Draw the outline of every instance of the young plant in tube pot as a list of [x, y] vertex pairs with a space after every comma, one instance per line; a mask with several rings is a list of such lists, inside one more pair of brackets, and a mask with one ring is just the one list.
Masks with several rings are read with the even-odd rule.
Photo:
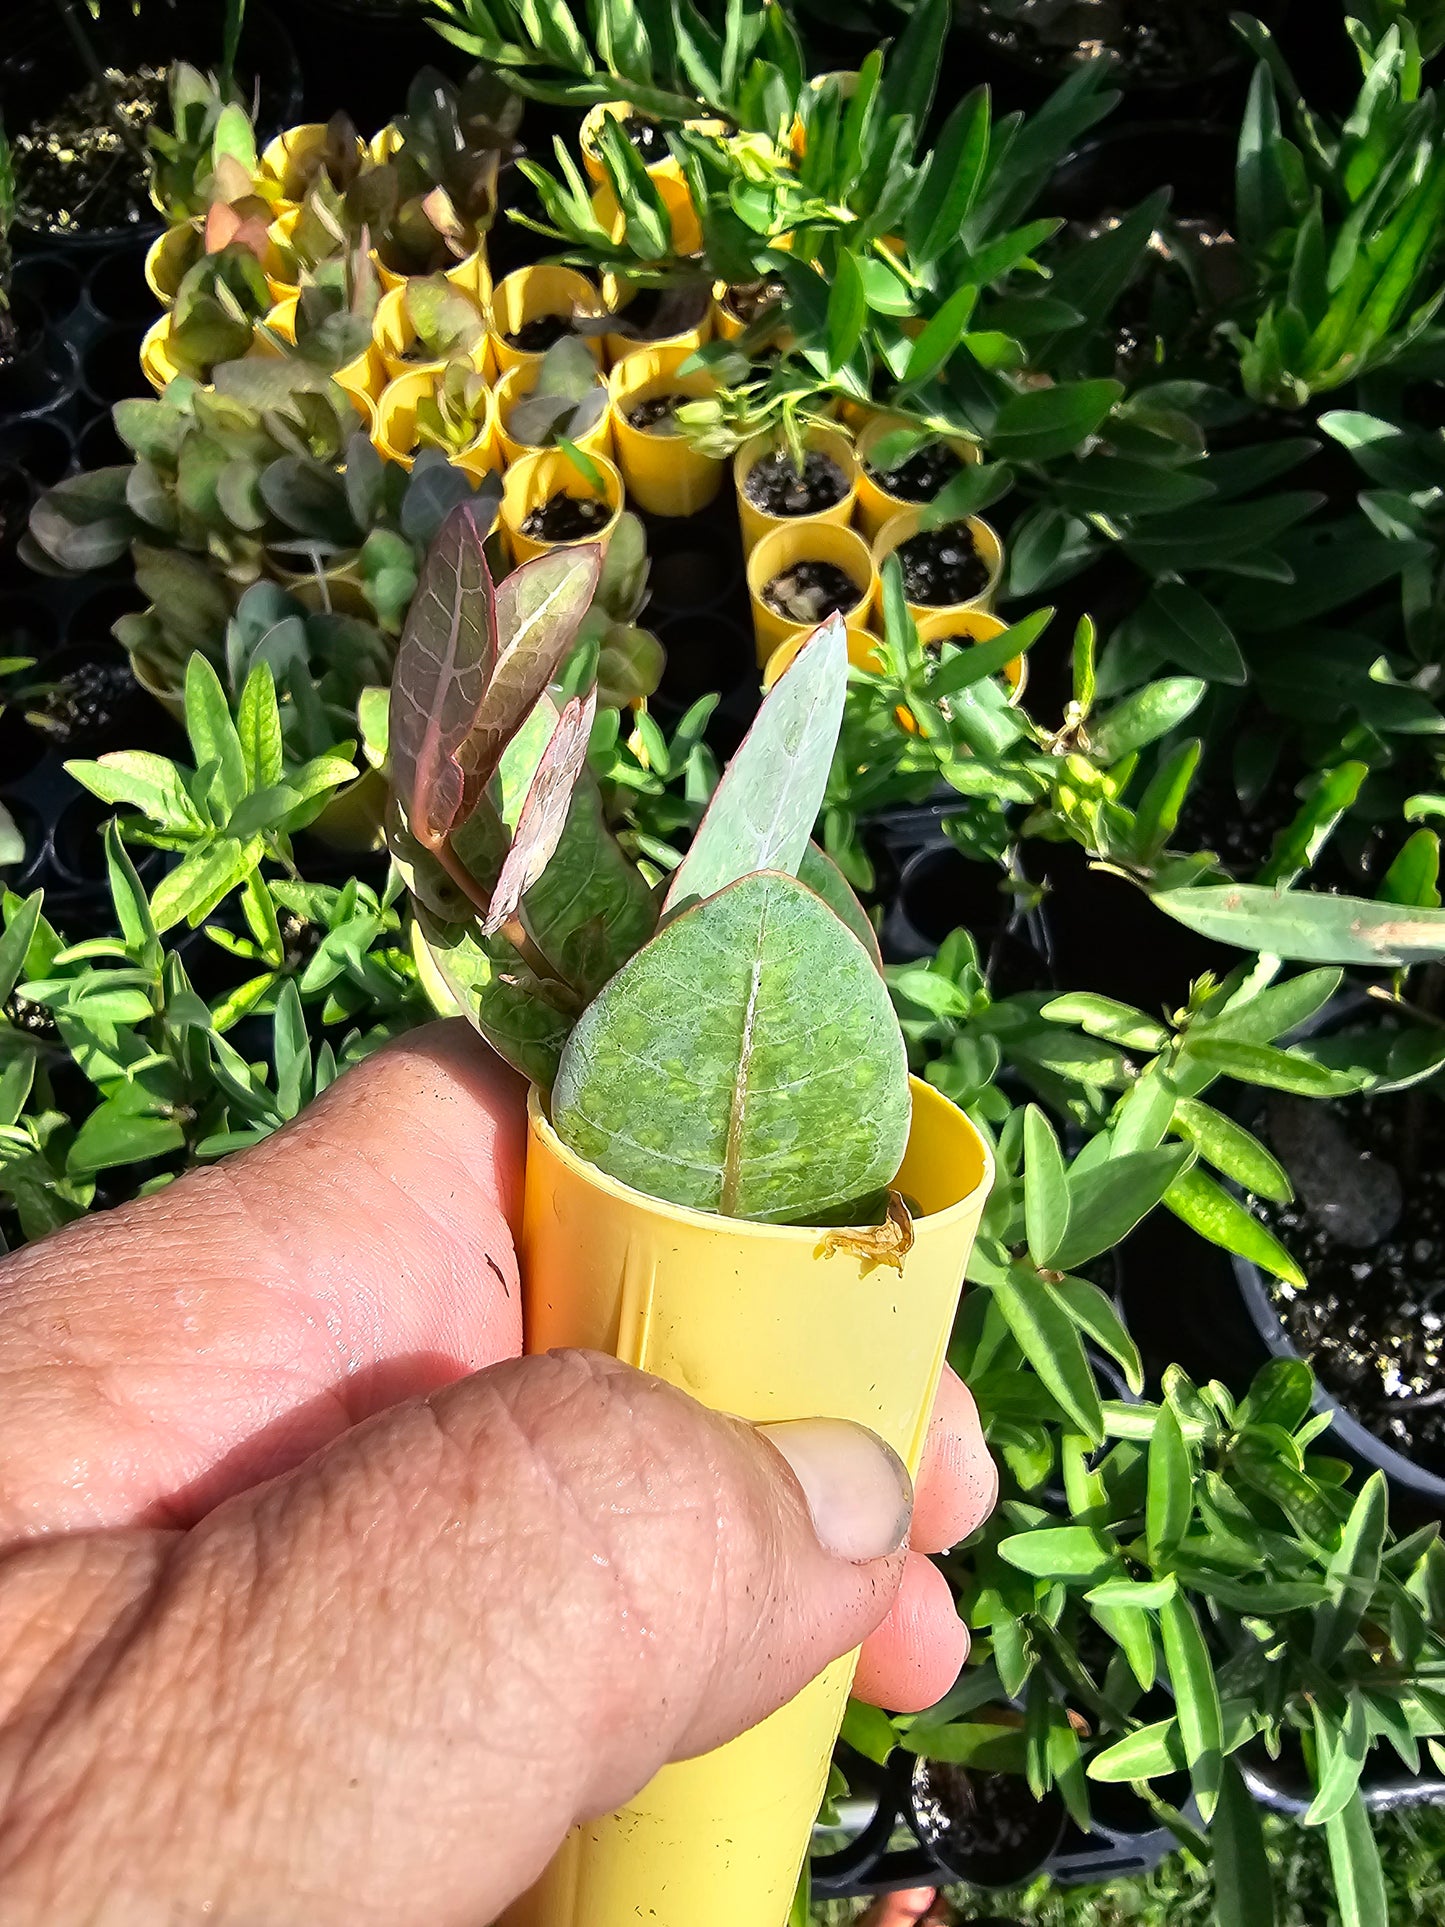
[[[464, 510], [449, 519], [430, 555], [399, 654], [389, 725], [394, 853], [413, 893], [422, 976], [533, 1082], [522, 1250], [528, 1345], [598, 1347], [749, 1420], [829, 1413], [869, 1425], [916, 1465], [969, 1247], [989, 1181], [988, 1153], [968, 1120], [928, 1086], [912, 1084], [869, 926], [837, 871], [810, 843], [842, 714], [848, 659], [840, 625], [817, 630], [771, 690], [661, 898], [608, 833], [586, 761], [596, 698], [591, 688], [558, 706], [548, 689], [569, 656], [601, 571], [595, 546], [546, 553], [492, 586], [475, 520]], [[618, 1927], [655, 1907], [679, 1919], [718, 1909], [760, 1927], [784, 1927], [853, 1669], [843, 1660], [722, 1756], [664, 1772], [619, 1815], [589, 1825], [538, 1891], [534, 1921], [565, 1924], [579, 1853], [617, 1904], [589, 1914], [589, 1927]], [[746, 1785], [746, 1814], [729, 1801]]]
[[545, 352], [538, 367], [535, 386], [511, 406], [503, 425], [512, 440], [525, 448], [580, 443], [600, 425], [608, 408], [608, 391], [590, 351], [576, 336], [564, 335]]

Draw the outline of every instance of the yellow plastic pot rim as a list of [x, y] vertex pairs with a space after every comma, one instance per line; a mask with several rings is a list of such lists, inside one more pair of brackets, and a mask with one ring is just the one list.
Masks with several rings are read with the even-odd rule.
[[[529, 1125], [554, 1159], [604, 1195], [654, 1218], [769, 1244], [784, 1243], [816, 1247], [828, 1231], [820, 1227], [776, 1225], [726, 1217], [658, 1200], [614, 1179], [567, 1148], [552, 1128], [542, 1093], [534, 1085], [528, 1094]], [[994, 1159], [988, 1143], [970, 1120], [928, 1083], [914, 1075], [909, 1078], [916, 1127], [919, 1109], [945, 1111], [963, 1118], [975, 1140], [980, 1157], [979, 1177], [966, 1193], [943, 1210], [915, 1220], [915, 1224], [943, 1228], [972, 1212], [981, 1193], [987, 1195], [994, 1178]]]

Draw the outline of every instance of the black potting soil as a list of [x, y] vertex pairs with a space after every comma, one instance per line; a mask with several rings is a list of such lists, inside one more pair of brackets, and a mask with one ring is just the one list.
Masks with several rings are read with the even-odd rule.
[[866, 463], [867, 472], [879, 488], [897, 499], [913, 503], [930, 502], [964, 467], [961, 458], [944, 441], [932, 441], [924, 444], [891, 469], [880, 470]]
[[128, 662], [121, 660], [89, 660], [74, 665], [26, 710], [47, 740], [61, 752], [72, 753], [109, 734], [142, 695]]
[[658, 123], [642, 115], [633, 113], [619, 118], [619, 123], [627, 138], [647, 166], [652, 166], [668, 158], [671, 152], [663, 129]]
[[763, 599], [772, 610], [800, 626], [818, 624], [834, 613], [846, 613], [856, 607], [864, 591], [840, 566], [825, 561], [803, 560], [776, 576], [763, 589]]
[[651, 397], [636, 404], [627, 411], [626, 418], [630, 426], [641, 431], [673, 435], [679, 432], [675, 411], [688, 399], [680, 393], [669, 393]]
[[897, 551], [902, 571], [906, 597], [910, 602], [932, 606], [967, 603], [982, 593], [988, 584], [988, 571], [965, 524], [950, 524], [938, 529], [921, 531], [900, 545]]
[[559, 313], [547, 313], [531, 317], [515, 332], [507, 334], [504, 338], [515, 350], [526, 353], [542, 353], [571, 332], [570, 317]]
[[1386, 1097], [1327, 1104], [1277, 1094], [1268, 1103], [1259, 1128], [1295, 1184], [1296, 1200], [1284, 1207], [1255, 1200], [1252, 1207], [1290, 1250], [1309, 1282], [1304, 1290], [1270, 1279], [1267, 1285], [1283, 1325], [1329, 1390], [1368, 1430], [1427, 1469], [1445, 1476], [1445, 1105], [1420, 1089]]
[[1047, 1852], [1045, 1815], [1020, 1776], [975, 1771], [950, 1763], [929, 1761], [915, 1779], [913, 1803], [920, 1833], [946, 1866], [986, 1884], [995, 1884], [995, 1874], [1004, 1878], [1031, 1873]]
[[967, 10], [968, 25], [1001, 51], [1051, 72], [1109, 53], [1114, 54], [1123, 85], [1165, 87], [1183, 85], [1217, 71], [1239, 56], [1239, 44], [1231, 30], [1229, 0], [1197, 0], [1190, 6], [1160, 6], [1157, 0], [1095, 0], [1085, 6], [1059, 5], [1057, 0], [1015, 0], [1005, 6], [984, 2]]
[[605, 502], [589, 498], [576, 498], [560, 492], [545, 504], [531, 510], [520, 524], [521, 533], [533, 540], [557, 543], [585, 540], [599, 532], [611, 520], [612, 510]]
[[841, 465], [817, 449], [805, 451], [803, 470], [800, 474], [786, 448], [768, 453], [751, 468], [743, 485], [748, 499], [759, 511], [775, 517], [795, 517], [818, 513], [840, 503], [848, 493], [849, 481]]
[[785, 294], [784, 284], [777, 278], [767, 278], [757, 282], [728, 287], [721, 304], [733, 318], [745, 325], [749, 325], [768, 309], [778, 304]]
[[[149, 198], [147, 170], [137, 147], [166, 97], [166, 70], [147, 65], [127, 74], [111, 68], [105, 72], [110, 95], [94, 80], [81, 87], [44, 119], [13, 135], [17, 218], [41, 232], [64, 234], [136, 227], [158, 218]], [[118, 116], [131, 138], [116, 125]]]

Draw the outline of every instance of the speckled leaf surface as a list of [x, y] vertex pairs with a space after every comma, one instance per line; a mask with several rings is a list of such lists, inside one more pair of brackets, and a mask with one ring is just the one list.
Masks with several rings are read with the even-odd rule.
[[527, 1078], [545, 1089], [551, 1084], [572, 1020], [570, 1015], [557, 1008], [542, 985], [503, 938], [482, 939], [472, 926], [444, 923], [418, 904], [417, 917], [423, 938], [440, 973], [468, 1019], [497, 1052]]
[[753, 725], [723, 774], [686, 856], [673, 875], [664, 903], [664, 917], [710, 896], [748, 873], [771, 870], [796, 875], [818, 817], [841, 723], [847, 684], [846, 630], [840, 619], [832, 618], [813, 634], [762, 702]]
[[861, 944], [815, 894], [790, 876], [769, 872], [749, 875], [673, 919], [617, 974], [583, 1014], [562, 1053], [552, 1096], [553, 1124], [568, 1147], [620, 1181], [665, 1201], [757, 1221], [809, 1223], [850, 1199], [891, 1183], [901, 1162], [912, 1114], [904, 1045], [886, 988]]

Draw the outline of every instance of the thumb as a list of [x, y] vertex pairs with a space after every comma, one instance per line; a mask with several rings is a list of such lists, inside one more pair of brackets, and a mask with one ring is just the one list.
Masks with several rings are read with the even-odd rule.
[[900, 1579], [912, 1494], [903, 1465], [872, 1433], [836, 1420], [754, 1430], [608, 1358], [564, 1352], [505, 1363], [363, 1423], [292, 1473], [220, 1507], [186, 1535], [162, 1536], [164, 1566], [134, 1603], [103, 1692], [69, 1696], [88, 1726], [76, 1759], [126, 1757], [124, 1785], [95, 1793], [97, 1776], [82, 1770], [57, 1859], [114, 1892], [138, 1882], [136, 1914], [340, 1923], [375, 1918], [399, 1927], [485, 1921], [535, 1879], [574, 1821], [618, 1806], [665, 1764], [722, 1743], [776, 1708], [883, 1619]]

